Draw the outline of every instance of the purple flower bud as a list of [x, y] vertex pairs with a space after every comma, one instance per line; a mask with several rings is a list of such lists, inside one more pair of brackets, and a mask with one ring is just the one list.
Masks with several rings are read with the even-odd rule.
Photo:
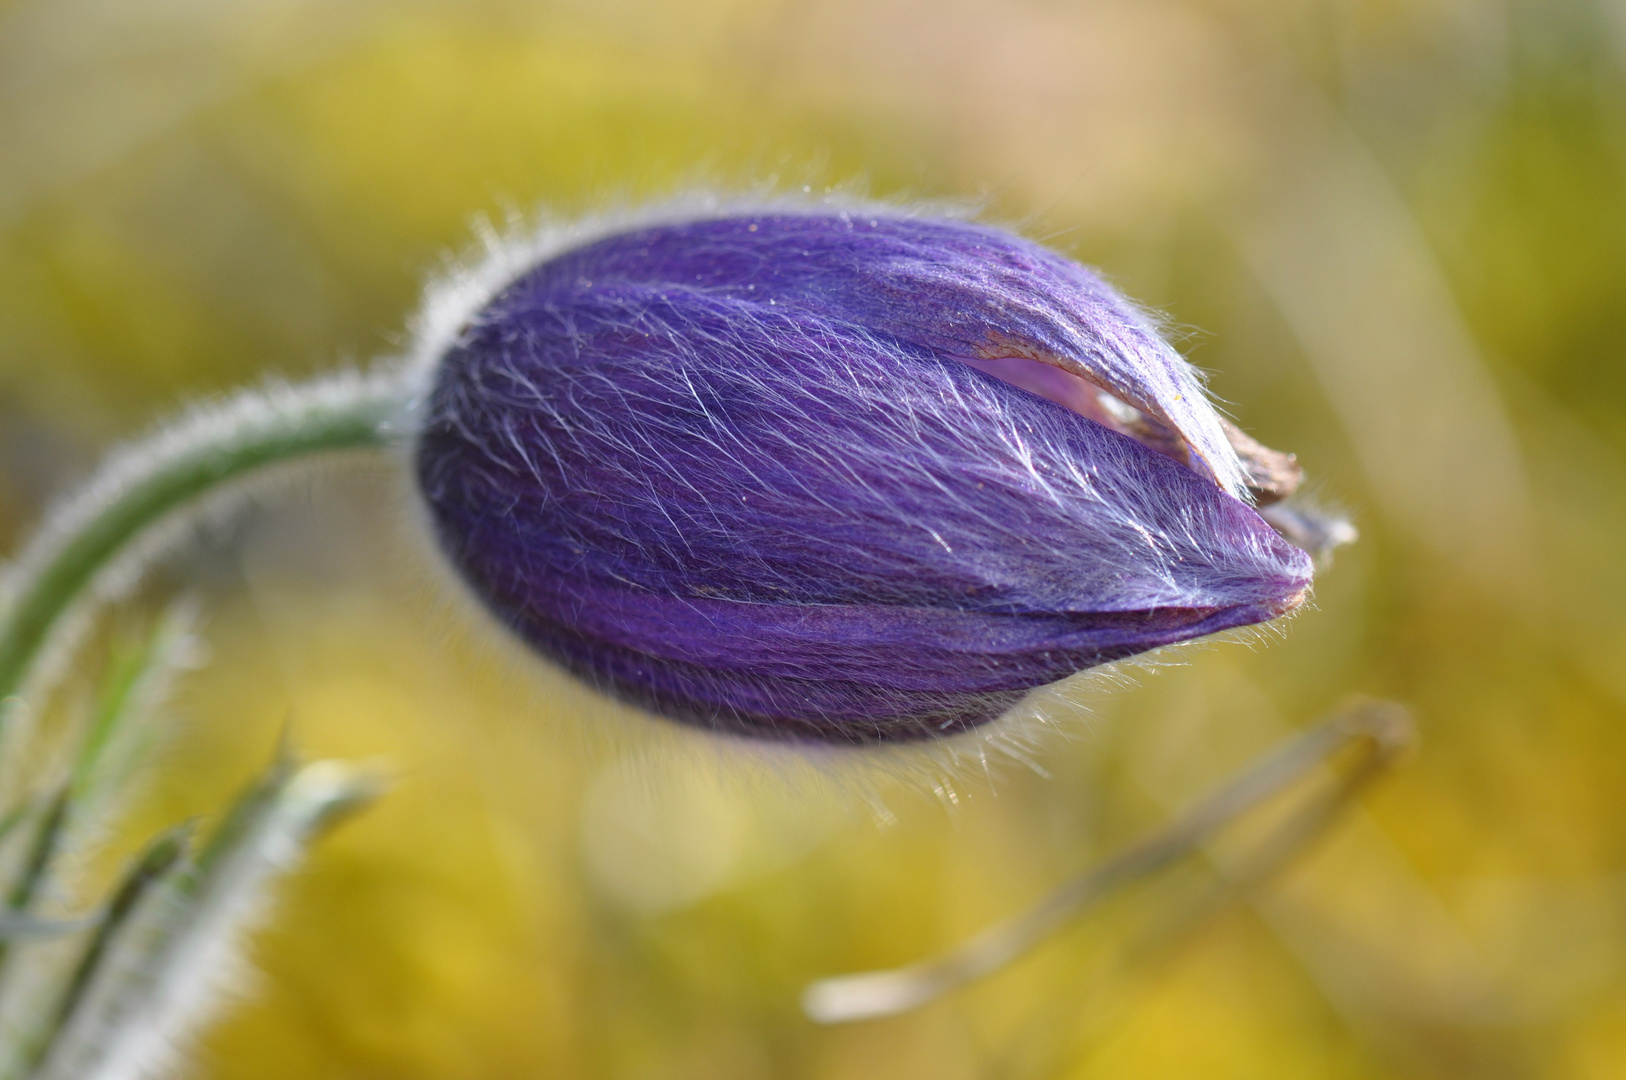
[[656, 712], [716, 729], [777, 738], [864, 742], [952, 733], [997, 717], [1028, 691], [1105, 661], [1281, 615], [1303, 602], [1313, 574], [1308, 556], [1282, 539], [1245, 500], [1297, 468], [1226, 426], [1206, 399], [1198, 377], [1135, 309], [1086, 269], [997, 228], [874, 210], [775, 210], [647, 226], [593, 240], [533, 265], [500, 291], [440, 356], [417, 455], [418, 476], [445, 552], [480, 600], [527, 642], [595, 685]]

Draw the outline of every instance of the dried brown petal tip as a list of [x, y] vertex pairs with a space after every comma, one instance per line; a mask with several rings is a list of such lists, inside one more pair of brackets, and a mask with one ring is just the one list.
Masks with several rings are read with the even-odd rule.
[[1296, 491], [1303, 479], [1303, 470], [1296, 460], [1296, 456], [1266, 447], [1223, 418], [1221, 423], [1227, 439], [1243, 464], [1248, 489], [1258, 506], [1267, 506], [1284, 500]]

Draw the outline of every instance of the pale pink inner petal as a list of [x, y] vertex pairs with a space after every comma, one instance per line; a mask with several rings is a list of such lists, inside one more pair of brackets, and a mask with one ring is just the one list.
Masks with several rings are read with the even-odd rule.
[[1044, 361], [1020, 356], [1003, 356], [990, 358], [966, 358], [962, 361], [976, 369], [1055, 403], [1134, 439], [1153, 449], [1185, 464], [1190, 465], [1190, 451], [1185, 442], [1157, 418], [1150, 416], [1088, 380]]

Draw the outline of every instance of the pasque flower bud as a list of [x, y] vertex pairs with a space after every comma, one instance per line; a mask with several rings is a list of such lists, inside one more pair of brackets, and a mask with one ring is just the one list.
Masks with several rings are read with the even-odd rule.
[[1297, 482], [1296, 466], [1227, 426], [1207, 400], [1196, 372], [1161, 339], [1147, 319], [1088, 270], [998, 228], [873, 209], [814, 207], [745, 212], [629, 228], [543, 259], [504, 285], [438, 356], [415, 466], [442, 548], [475, 595], [528, 644], [604, 690], [665, 715], [738, 734], [858, 743], [956, 732], [996, 717], [1029, 691], [1094, 665], [1287, 613], [1307, 596], [1312, 564], [1252, 509]]

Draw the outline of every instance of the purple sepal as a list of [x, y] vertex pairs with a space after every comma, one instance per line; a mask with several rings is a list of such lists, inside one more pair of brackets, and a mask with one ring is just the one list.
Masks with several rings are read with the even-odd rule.
[[[1099, 663], [1285, 613], [1304, 599], [1311, 562], [1222, 485], [1234, 457], [1193, 373], [1129, 305], [1085, 270], [1005, 232], [960, 222], [849, 214], [776, 212], [650, 227], [597, 240], [530, 270], [494, 299], [441, 360], [418, 451], [419, 478], [445, 550], [476, 594], [523, 638], [599, 687], [669, 716], [754, 736], [864, 742], [954, 732], [996, 717], [1028, 691]], [[1167, 423], [1191, 449], [1186, 463], [986, 372], [1002, 356], [1086, 368], [1098, 386]]]

